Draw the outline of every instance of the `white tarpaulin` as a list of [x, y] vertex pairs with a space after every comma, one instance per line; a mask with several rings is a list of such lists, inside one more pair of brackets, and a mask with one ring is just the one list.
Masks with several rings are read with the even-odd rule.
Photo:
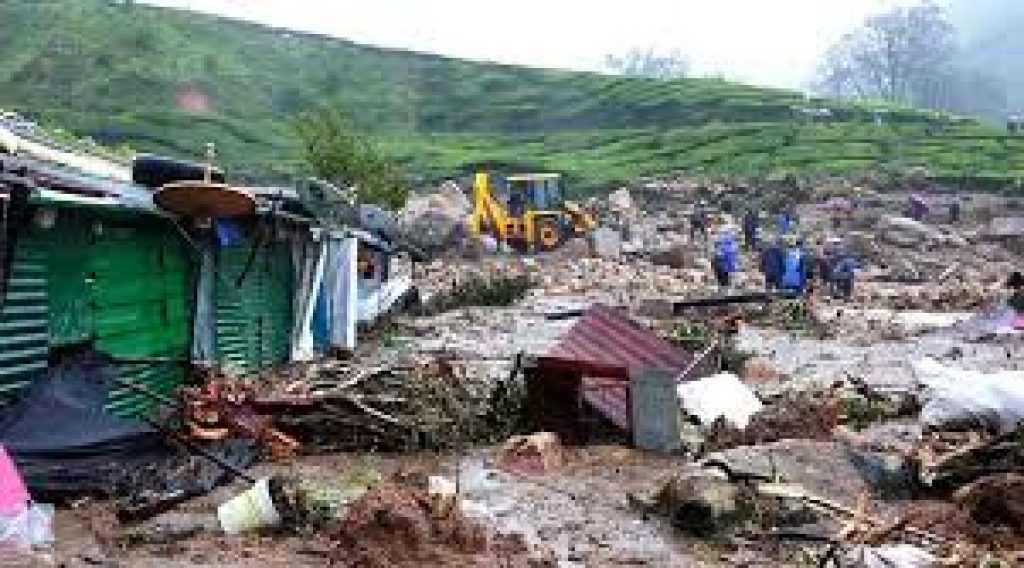
[[987, 373], [948, 367], [932, 359], [923, 359], [912, 364], [916, 378], [923, 387], [921, 420], [925, 425], [938, 428], [947, 427], [970, 427], [980, 425], [997, 428], [1003, 432], [1013, 431], [1024, 418], [1024, 372], [1010, 371]]
[[379, 284], [361, 287], [358, 303], [358, 321], [362, 323], [371, 323], [384, 314], [390, 311], [398, 301], [402, 299], [412, 287], [412, 279], [408, 276], [397, 276], [388, 279]]

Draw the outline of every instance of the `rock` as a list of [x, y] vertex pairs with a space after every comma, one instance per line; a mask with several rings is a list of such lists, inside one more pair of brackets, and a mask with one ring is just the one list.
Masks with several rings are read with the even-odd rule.
[[745, 381], [758, 382], [779, 381], [785, 379], [785, 374], [781, 372], [773, 362], [768, 357], [752, 357], [745, 362], [743, 369], [742, 376]]
[[662, 298], [646, 298], [641, 300], [636, 310], [636, 314], [641, 317], [660, 320], [667, 320], [674, 317], [674, 309], [672, 300]]
[[1017, 473], [1006, 473], [981, 478], [958, 490], [954, 496], [955, 501], [969, 511], [973, 519], [980, 524], [989, 525], [1001, 525], [1015, 528], [1019, 533], [1024, 534], [1024, 502], [1021, 498], [1024, 493], [1024, 475]]
[[913, 247], [926, 242], [935, 242], [940, 243], [944, 241], [944, 236], [940, 231], [921, 222], [905, 217], [883, 216], [880, 222], [880, 226], [883, 238], [887, 243], [902, 247]]
[[629, 191], [627, 188], [622, 188], [608, 195], [607, 200], [609, 206], [611, 210], [620, 213], [628, 213], [634, 210], [635, 204]]
[[677, 269], [690, 268], [694, 264], [689, 260], [694, 256], [688, 248], [680, 244], [676, 244], [665, 250], [653, 253], [650, 257], [652, 262], [656, 265], [662, 265]]
[[649, 506], [657, 513], [670, 519], [677, 528], [693, 536], [705, 537], [727, 532], [744, 520], [740, 505], [740, 489], [723, 474], [714, 470], [693, 468], [684, 471], [672, 477], [653, 497]]
[[829, 495], [831, 499], [847, 506], [853, 506], [862, 492], [873, 490], [872, 481], [865, 478], [865, 457], [871, 453], [853, 451], [841, 443], [804, 440], [784, 440], [756, 446], [743, 446], [710, 454], [704, 459], [705, 464], [719, 467], [735, 476], [768, 479], [778, 476], [782, 482], [797, 484], [816, 494]]
[[426, 248], [446, 247], [454, 244], [460, 235], [465, 233], [465, 223], [472, 210], [472, 204], [455, 182], [447, 182], [434, 193], [415, 194], [410, 197], [398, 218], [397, 223], [409, 239], [420, 246]]
[[495, 461], [498, 466], [514, 471], [537, 473], [542, 473], [554, 470], [564, 464], [564, 453], [562, 445], [557, 435], [550, 432], [541, 432], [524, 436], [515, 436], [506, 441], [498, 451]]
[[582, 258], [587, 256], [590, 252], [590, 246], [584, 238], [572, 238], [563, 244], [561, 248], [558, 251], [559, 256], [566, 258]]
[[598, 258], [615, 259], [620, 258], [622, 251], [622, 245], [621, 234], [613, 229], [606, 227], [601, 227], [592, 232], [590, 238], [592, 251]]

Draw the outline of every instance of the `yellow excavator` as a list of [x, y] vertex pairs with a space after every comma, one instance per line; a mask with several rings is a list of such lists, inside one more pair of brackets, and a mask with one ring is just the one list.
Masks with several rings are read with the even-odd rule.
[[520, 251], [546, 251], [554, 249], [573, 236], [584, 236], [597, 227], [597, 222], [594, 216], [575, 203], [565, 200], [560, 183], [560, 175], [554, 173], [532, 174], [516, 174], [505, 177], [501, 188], [493, 187], [489, 173], [476, 173], [474, 184], [474, 209], [468, 221], [469, 236], [477, 239], [484, 234], [491, 235], [498, 242]]

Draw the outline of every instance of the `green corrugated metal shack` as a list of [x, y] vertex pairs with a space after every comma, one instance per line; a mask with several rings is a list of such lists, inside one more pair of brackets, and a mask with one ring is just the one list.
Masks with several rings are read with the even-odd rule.
[[216, 252], [216, 277], [214, 281], [214, 300], [216, 308], [215, 339], [217, 362], [226, 368], [250, 373], [285, 363], [290, 358], [294, 280], [290, 243], [265, 222], [250, 220], [237, 225], [241, 231], [237, 242], [218, 246]]
[[[182, 382], [187, 366], [191, 328], [192, 277], [189, 250], [171, 222], [155, 213], [127, 206], [115, 198], [91, 199], [44, 189], [32, 197], [36, 206], [29, 222], [19, 229], [5, 301], [0, 312], [0, 381], [4, 395], [10, 395], [64, 352], [87, 344], [116, 357], [143, 361], [118, 365], [121, 375], [165, 394]], [[130, 391], [120, 390], [112, 394], [111, 409], [121, 413], [137, 413], [149, 410], [151, 402]]]
[[[19, 229], [4, 302], [0, 311], [0, 401], [12, 395], [64, 353], [90, 345], [125, 362], [117, 363], [120, 375], [159, 393], [169, 393], [185, 379], [193, 353], [193, 319], [201, 254], [193, 245], [197, 231], [186, 223], [178, 226], [152, 206], [152, 195], [145, 189], [103, 182], [110, 195], [99, 198], [45, 188], [33, 191], [31, 220]], [[251, 372], [284, 363], [289, 359], [294, 289], [291, 242], [276, 232], [276, 223], [263, 218], [240, 221], [240, 239], [229, 246], [215, 246], [216, 279], [213, 290], [215, 362], [236, 370]], [[110, 409], [122, 414], [140, 414], [152, 410], [154, 402], [132, 391], [122, 388], [111, 395]]]

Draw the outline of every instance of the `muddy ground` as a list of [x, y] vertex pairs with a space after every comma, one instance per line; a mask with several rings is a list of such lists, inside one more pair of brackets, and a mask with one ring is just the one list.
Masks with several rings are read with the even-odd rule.
[[[501, 532], [523, 533], [529, 541], [552, 550], [560, 566], [697, 566], [722, 563], [730, 549], [679, 537], [666, 522], [648, 517], [633, 505], [629, 494], [649, 494], [684, 462], [684, 458], [661, 457], [619, 447], [596, 447], [571, 451], [565, 467], [550, 473], [527, 475], [480, 469], [489, 452], [475, 451], [463, 456], [430, 454], [369, 456], [352, 454], [305, 457], [288, 464], [264, 464], [252, 471], [256, 476], [280, 473], [300, 474], [305, 479], [329, 482], [352, 464], [372, 464], [383, 476], [444, 475], [455, 478], [456, 464], [461, 462], [465, 494], [486, 506], [480, 514]], [[330, 545], [317, 535], [267, 534], [260, 536], [229, 537], [219, 534], [214, 516], [216, 505], [244, 487], [235, 483], [135, 527], [117, 527], [104, 503], [87, 503], [59, 510], [56, 522], [57, 543], [54, 558], [58, 564], [71, 567], [86, 566], [178, 567], [193, 566], [221, 567], [345, 565], [344, 560], [331, 559]]]
[[[468, 515], [501, 534], [513, 535], [530, 550], [541, 551], [534, 564], [570, 567], [800, 566], [815, 565], [801, 544], [785, 542], [764, 531], [719, 538], [688, 538], [665, 519], [650, 513], [638, 503], [664, 486], [667, 478], [694, 463], [690, 456], [663, 457], [614, 445], [571, 449], [564, 465], [544, 473], [515, 474], [490, 467], [493, 448], [478, 448], [459, 455], [449, 453], [308, 455], [285, 463], [262, 463], [251, 472], [257, 477], [283, 473], [329, 485], [352, 466], [373, 466], [384, 478], [421, 479], [434, 474], [458, 480]], [[981, 308], [973, 297], [920, 310], [920, 287], [883, 274], [868, 282], [856, 301], [819, 300], [812, 310], [818, 323], [811, 329], [791, 329], [753, 320], [739, 330], [737, 349], [760, 360], [769, 379], [744, 377], [762, 395], [778, 390], [809, 391], [854, 378], [876, 387], [909, 388], [914, 383], [910, 362], [931, 356], [951, 365], [986, 371], [1020, 369], [1024, 347], [1019, 335], [996, 336], [979, 330]], [[668, 268], [643, 258], [586, 259], [562, 251], [525, 262], [518, 259], [489, 263], [486, 272], [504, 273], [514, 269], [536, 275], [540, 284], [512, 306], [459, 308], [426, 317], [398, 318], [376, 339], [360, 347], [367, 359], [384, 362], [408, 353], [443, 355], [467, 377], [506, 377], [516, 353], [543, 354], [573, 323], [572, 319], [549, 319], [548, 314], [594, 301], [635, 309], [644, 299], [715, 294], [707, 269], [706, 247], [680, 238], [678, 267]], [[57, 509], [55, 551], [40, 563], [73, 567], [214, 567], [370, 565], [355, 557], [339, 555], [337, 543], [328, 541], [322, 532], [281, 532], [239, 537], [222, 536], [215, 518], [216, 506], [246, 487], [237, 482], [137, 526], [118, 526], [106, 503], [84, 501]], [[784, 440], [728, 451], [729, 459], [752, 473], [799, 485], [850, 508], [866, 493], [873, 497], [873, 514], [893, 517], [917, 511], [922, 519], [953, 538], [977, 529], [949, 502], [891, 490], [911, 484], [889, 458], [904, 456], [921, 436], [921, 426], [912, 415], [872, 423], [862, 431], [808, 431], [802, 440]], [[883, 248], [875, 255], [900, 259], [911, 252], [927, 258], [978, 260], [987, 249], [927, 244]], [[483, 271], [481, 262], [451, 259], [426, 267], [419, 276], [425, 282], [474, 277]], [[984, 263], [967, 280], [987, 283], [976, 295], [991, 306], [998, 302], [1003, 268]], [[745, 253], [740, 286], [758, 286], [757, 259]], [[443, 565], [480, 566], [481, 558], [464, 557]], [[932, 276], [932, 288], [946, 289], [936, 281], [945, 268], [940, 261]], [[840, 527], [826, 523], [818, 533], [835, 536]], [[877, 244], [883, 246], [886, 232], [879, 228]], [[889, 299], [869, 291], [884, 287]]]

